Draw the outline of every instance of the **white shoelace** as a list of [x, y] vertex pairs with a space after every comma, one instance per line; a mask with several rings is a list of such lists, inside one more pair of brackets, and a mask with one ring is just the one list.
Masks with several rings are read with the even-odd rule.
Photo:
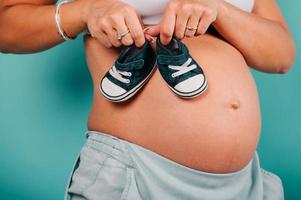
[[122, 74], [124, 76], [130, 77], [132, 75], [131, 72], [117, 70], [114, 64], [111, 69], [109, 71], [110, 74], [116, 79], [124, 83], [130, 83], [130, 80], [123, 77], [122, 78]]
[[168, 65], [169, 68], [174, 70], [178, 70], [170, 75], [173, 77], [174, 78], [181, 75], [186, 73], [198, 67], [195, 64], [191, 65], [190, 64], [192, 60], [191, 58], [188, 58], [186, 62], [183, 64], [179, 66], [172, 65]]

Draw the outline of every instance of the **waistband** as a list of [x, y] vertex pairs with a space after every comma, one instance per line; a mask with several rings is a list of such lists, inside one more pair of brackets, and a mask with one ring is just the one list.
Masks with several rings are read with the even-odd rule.
[[166, 158], [150, 150], [133, 143], [127, 141], [107, 133], [96, 131], [92, 131], [88, 130], [90, 131], [86, 131], [86, 138], [88, 138], [90, 145], [94, 145], [98, 149], [113, 156], [114, 157], [119, 160], [122, 161], [129, 166], [134, 167], [135, 165], [133, 158], [134, 155], [136, 155], [135, 157], [147, 155], [149, 157], [161, 163], [164, 163], [167, 168], [171, 169], [176, 168], [181, 171], [188, 172], [193, 176], [201, 176], [199, 175], [205, 176], [222, 178], [233, 177], [241, 176], [247, 172], [252, 166], [252, 164], [256, 166], [257, 164], [259, 167], [259, 161], [257, 152], [256, 150], [253, 157], [246, 166], [239, 170], [234, 172], [224, 173], [213, 173], [202, 171], [187, 167], [172, 160]]
[[90, 130], [85, 133], [87, 139], [87, 143], [86, 144], [91, 146], [98, 150], [106, 153], [130, 167], [133, 167], [133, 162], [129, 154], [128, 150], [123, 142], [124, 140], [112, 135], [110, 135], [106, 133], [95, 131], [90, 131]]

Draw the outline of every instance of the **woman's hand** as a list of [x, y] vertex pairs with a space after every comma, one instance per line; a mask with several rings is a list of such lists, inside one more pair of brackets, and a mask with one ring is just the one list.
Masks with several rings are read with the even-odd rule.
[[171, 0], [166, 7], [162, 18], [159, 26], [154, 26], [150, 27], [146, 33], [154, 37], [160, 34], [160, 38], [161, 42], [165, 45], [169, 43], [173, 35], [177, 36], [181, 40], [184, 36], [189, 37], [197, 36], [205, 33], [207, 30], [210, 24], [216, 20], [218, 12], [218, 6], [219, 0]]
[[[84, 9], [83, 16], [83, 20], [87, 25], [87, 27], [92, 37], [96, 38], [100, 43], [109, 48], [113, 46], [116, 47], [123, 45], [127, 46], [135, 43], [135, 45], [139, 47], [143, 45], [145, 41], [143, 30], [143, 25], [142, 21], [140, 17], [132, 7], [118, 0], [93, 0], [91, 1], [86, 1], [87, 3]], [[126, 33], [129, 29], [129, 33], [127, 34], [119, 40], [116, 35], [119, 34]]]

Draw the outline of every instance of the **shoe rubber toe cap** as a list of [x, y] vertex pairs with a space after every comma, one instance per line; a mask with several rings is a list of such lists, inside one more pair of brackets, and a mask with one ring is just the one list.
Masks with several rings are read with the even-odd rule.
[[205, 79], [204, 75], [200, 74], [198, 75], [196, 75], [177, 84], [174, 88], [180, 92], [187, 93], [195, 91], [202, 87], [202, 86], [204, 83]]
[[102, 82], [101, 85], [101, 87], [103, 91], [104, 92], [108, 95], [114, 97], [116, 97], [122, 95], [127, 92], [127, 91], [119, 86], [112, 82], [107, 78], [105, 77]]

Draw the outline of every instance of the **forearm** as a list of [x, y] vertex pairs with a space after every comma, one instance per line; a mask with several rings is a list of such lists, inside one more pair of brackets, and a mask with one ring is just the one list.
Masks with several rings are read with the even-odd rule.
[[222, 1], [219, 6], [218, 16], [213, 25], [224, 38], [241, 52], [250, 66], [258, 70], [273, 73], [283, 73], [288, 71], [291, 66], [294, 59], [294, 44], [288, 29], [279, 23], [241, 10], [223, 1]]
[[[62, 42], [63, 41], [59, 34], [58, 34], [54, 18], [55, 10], [55, 5], [39, 5], [21, 4], [12, 6], [2, 7], [0, 11], [0, 52], [23, 53], [28, 53], [41, 51], [52, 47]], [[86, 28], [81, 18], [81, 1], [75, 1], [75, 2], [64, 4], [61, 8], [61, 20], [62, 26], [69, 36], [75, 36]]]

